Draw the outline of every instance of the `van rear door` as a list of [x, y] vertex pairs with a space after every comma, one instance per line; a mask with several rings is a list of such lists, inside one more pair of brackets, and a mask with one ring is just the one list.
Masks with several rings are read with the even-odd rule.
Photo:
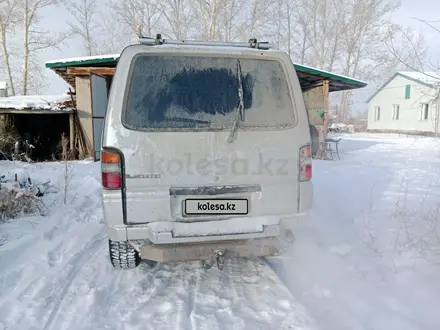
[[[125, 105], [122, 114], [123, 132], [118, 133], [128, 138], [119, 139], [125, 160], [127, 215], [128, 223], [140, 223], [156, 221], [189, 221], [222, 219], [234, 216], [258, 216], [292, 214], [296, 212], [298, 200], [298, 156], [295, 109], [292, 96], [292, 88], [285, 73], [285, 69], [280, 61], [268, 59], [258, 55], [248, 56], [187, 53], [168, 53], [162, 54], [146, 53], [134, 57]], [[228, 209], [228, 203], [235, 203], [235, 210]]]

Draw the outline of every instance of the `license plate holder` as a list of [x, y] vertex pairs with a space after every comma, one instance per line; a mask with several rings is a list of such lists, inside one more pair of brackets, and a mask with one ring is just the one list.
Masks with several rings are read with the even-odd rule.
[[244, 198], [240, 199], [212, 199], [208, 198], [204, 199], [199, 199], [191, 198], [184, 200], [184, 207], [183, 211], [185, 216], [201, 216], [236, 215], [247, 215], [249, 212], [249, 200]]

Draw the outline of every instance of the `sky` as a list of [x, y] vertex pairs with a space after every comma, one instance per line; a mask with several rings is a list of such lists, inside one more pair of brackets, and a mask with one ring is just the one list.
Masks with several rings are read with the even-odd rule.
[[[440, 34], [422, 23], [418, 22], [415, 18], [427, 20], [440, 20], [440, 0], [401, 0], [402, 5], [399, 11], [395, 13], [391, 19], [395, 22], [403, 25], [410, 26], [416, 30], [423, 32], [426, 43], [429, 47], [429, 56], [433, 59], [440, 59], [440, 43], [438, 42]], [[60, 45], [60, 50], [52, 50], [40, 53], [39, 57], [42, 67], [46, 61], [58, 59], [81, 56], [83, 48], [80, 40], [69, 40], [67, 44]], [[42, 20], [45, 25], [43, 29], [52, 30], [56, 27], [61, 27], [66, 26], [65, 22], [69, 15], [66, 10], [58, 7], [53, 7], [44, 11], [44, 16], [51, 18]], [[45, 69], [48, 86], [42, 90], [42, 94], [58, 94], [62, 93], [68, 89], [68, 85], [59, 77], [49, 69]], [[369, 84], [368, 86], [358, 91], [352, 101], [353, 110], [363, 110], [366, 106], [365, 101], [377, 89], [376, 85]]]

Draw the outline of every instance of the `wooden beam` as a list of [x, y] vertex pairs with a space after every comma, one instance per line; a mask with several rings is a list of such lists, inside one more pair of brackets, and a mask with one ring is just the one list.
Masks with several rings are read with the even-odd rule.
[[101, 75], [114, 75], [115, 73], [116, 68], [102, 67], [71, 67], [67, 68], [67, 74], [74, 75], [88, 75], [92, 73], [98, 74]]
[[315, 88], [320, 87], [324, 84], [321, 81], [316, 83], [312, 83], [302, 84], [301, 86], [302, 92], [306, 92]]

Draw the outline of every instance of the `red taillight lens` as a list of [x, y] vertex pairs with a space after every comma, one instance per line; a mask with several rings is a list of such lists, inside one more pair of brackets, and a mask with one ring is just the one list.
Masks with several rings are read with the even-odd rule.
[[120, 173], [107, 173], [103, 172], [102, 175], [102, 183], [103, 187], [110, 189], [117, 189], [122, 187], [122, 178]]
[[299, 157], [299, 181], [307, 181], [311, 180], [312, 176], [312, 153], [311, 146], [307, 145], [300, 148]]
[[122, 189], [122, 179], [120, 158], [119, 154], [115, 152], [102, 151], [101, 156], [101, 161], [102, 183], [103, 187], [107, 189]]

